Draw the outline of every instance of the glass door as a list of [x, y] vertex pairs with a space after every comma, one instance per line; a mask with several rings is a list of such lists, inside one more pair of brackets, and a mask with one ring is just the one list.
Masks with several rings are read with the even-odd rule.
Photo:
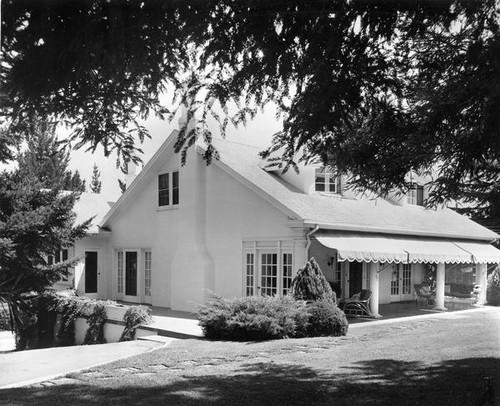
[[277, 253], [260, 253], [260, 280], [261, 296], [275, 296], [278, 292], [278, 257]]
[[412, 264], [393, 264], [392, 268], [391, 289], [391, 302], [396, 302], [401, 301], [412, 300]]

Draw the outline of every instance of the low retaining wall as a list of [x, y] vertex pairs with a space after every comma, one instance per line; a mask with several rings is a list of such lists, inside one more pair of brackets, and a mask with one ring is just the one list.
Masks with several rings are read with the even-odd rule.
[[[124, 315], [128, 308], [128, 306], [118, 305], [106, 305], [106, 321], [104, 325], [104, 336], [107, 343], [118, 342], [124, 329], [125, 324], [123, 320]], [[83, 344], [85, 336], [88, 326], [87, 319], [79, 316], [75, 321], [75, 343], [79, 345]], [[137, 327], [135, 335], [137, 338], [154, 334], [150, 329], [144, 329]], [[59, 317], [55, 326], [54, 335], [56, 338], [59, 327]]]

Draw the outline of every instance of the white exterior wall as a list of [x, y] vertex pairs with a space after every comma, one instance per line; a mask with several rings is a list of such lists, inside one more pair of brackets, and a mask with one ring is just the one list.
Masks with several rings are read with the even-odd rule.
[[214, 287], [216, 293], [226, 297], [242, 296], [244, 292], [243, 253], [243, 241], [267, 241], [271, 243], [286, 240], [292, 242], [293, 250], [293, 269], [294, 275], [299, 267], [303, 267], [305, 263], [305, 238], [302, 231], [294, 230], [286, 226], [287, 216], [254, 192], [215, 165], [207, 167], [206, 178], [206, 247], [214, 263], [215, 275]]
[[[156, 175], [152, 176], [131, 201], [128, 207], [114, 219], [111, 225], [112, 235], [109, 241], [109, 266], [111, 267], [109, 289], [111, 299], [119, 299], [117, 291], [117, 250], [138, 250], [138, 302], [150, 303], [156, 306], [170, 307], [170, 265], [177, 249], [178, 209], [174, 208], [158, 208], [158, 197], [157, 174], [178, 170], [177, 160], [172, 160], [175, 162], [164, 163]], [[151, 280], [152, 293], [151, 297], [144, 297], [144, 250], [150, 250], [152, 254], [152, 271]]]

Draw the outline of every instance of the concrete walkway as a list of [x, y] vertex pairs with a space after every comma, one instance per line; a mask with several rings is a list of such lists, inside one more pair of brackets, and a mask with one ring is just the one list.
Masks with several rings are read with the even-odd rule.
[[0, 389], [19, 387], [37, 383], [107, 363], [149, 351], [164, 345], [157, 342], [137, 340], [126, 342], [95, 345], [87, 345], [64, 347], [58, 347], [36, 350], [17, 351], [0, 353]]

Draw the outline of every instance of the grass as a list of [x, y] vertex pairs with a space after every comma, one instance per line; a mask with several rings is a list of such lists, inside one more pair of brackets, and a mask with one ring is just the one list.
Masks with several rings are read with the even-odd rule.
[[64, 404], [205, 405], [244, 405], [248, 404], [285, 405], [476, 405], [489, 396], [487, 379], [491, 379], [497, 402], [500, 389], [496, 380], [500, 372], [500, 360], [498, 354], [498, 328], [499, 312], [489, 312], [438, 319], [428, 319], [377, 325], [364, 325], [360, 328], [352, 328], [346, 337], [280, 340], [255, 343], [241, 343], [195, 340], [178, 341], [167, 347], [78, 374], [70, 375], [66, 381], [52, 381], [51, 385], [0, 391], [0, 404]]

